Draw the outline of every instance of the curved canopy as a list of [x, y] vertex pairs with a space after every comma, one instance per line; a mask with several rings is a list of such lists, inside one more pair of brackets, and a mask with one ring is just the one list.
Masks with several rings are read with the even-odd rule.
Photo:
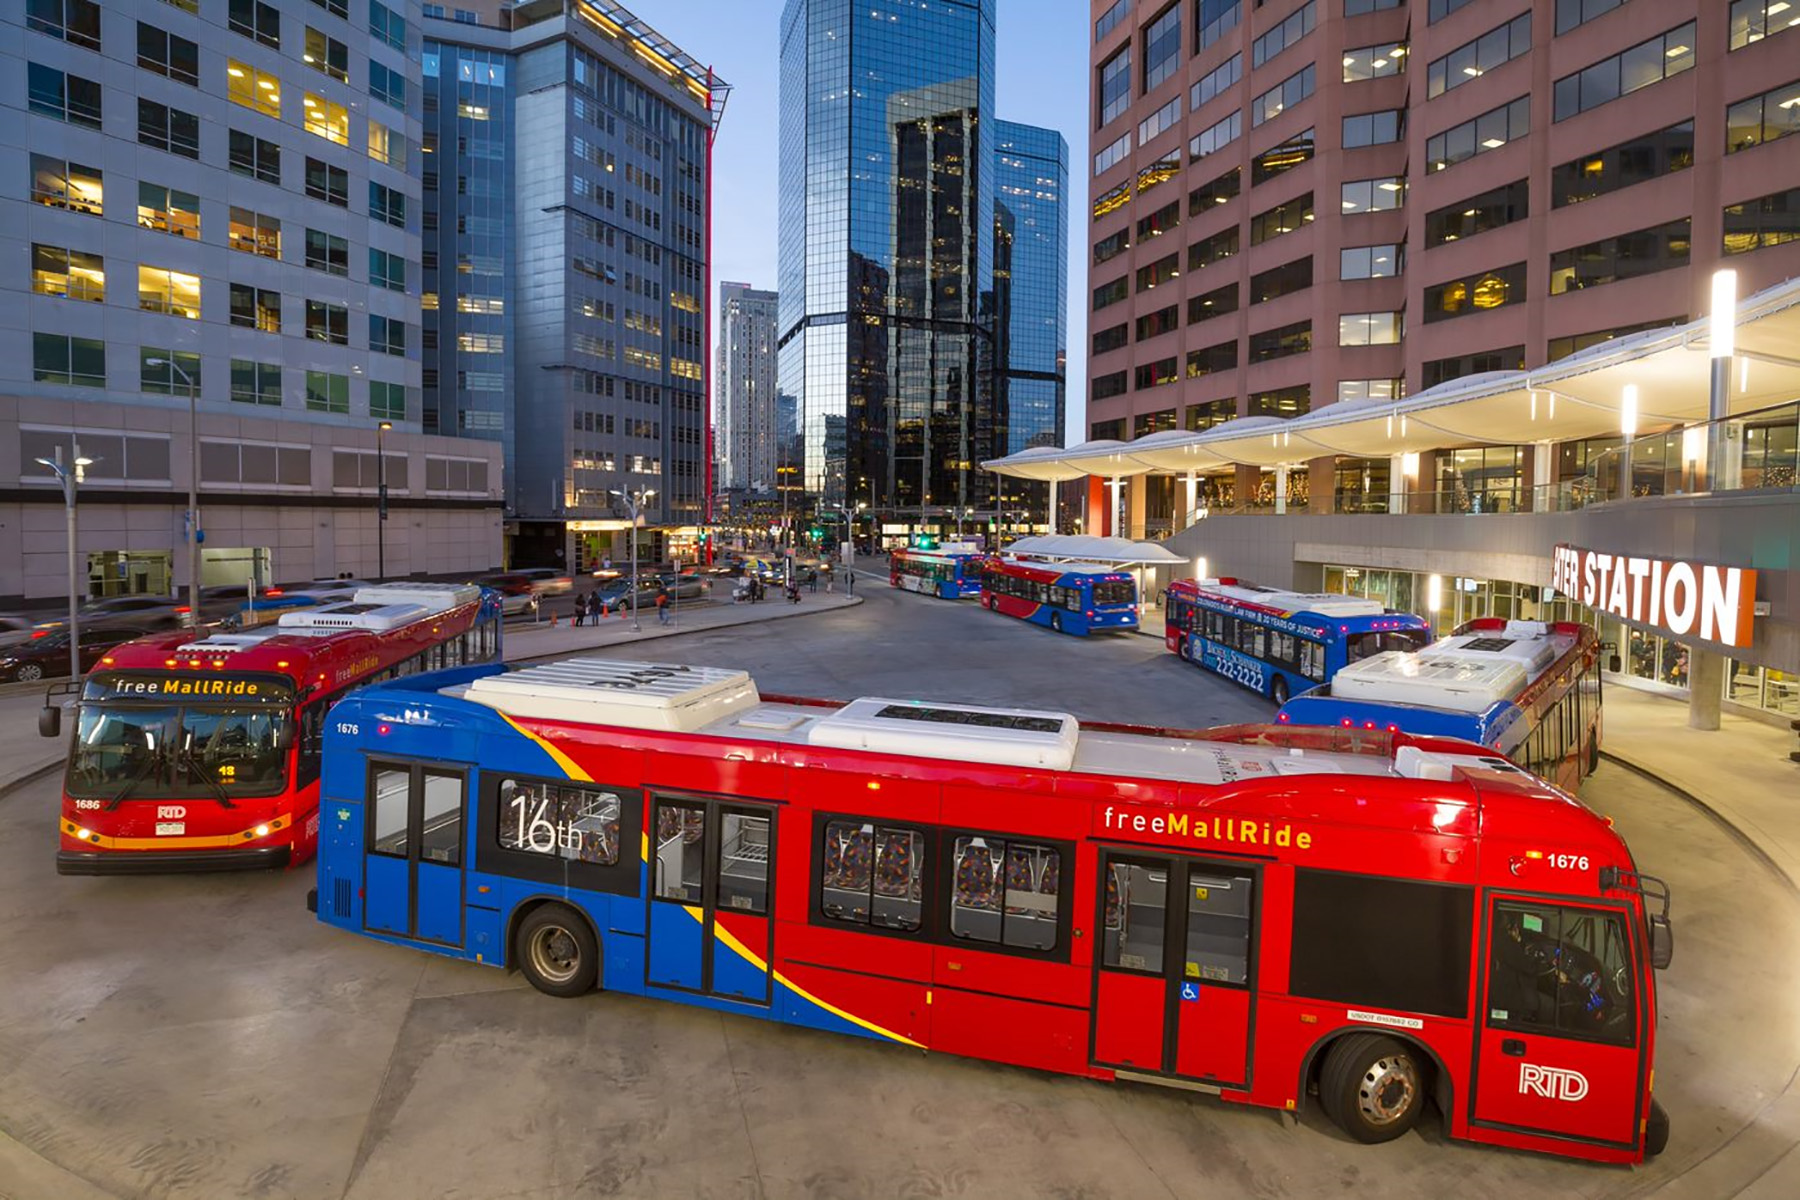
[[1045, 535], [1023, 538], [1003, 548], [1002, 553], [1049, 560], [1065, 560], [1116, 565], [1173, 563], [1187, 561], [1160, 546], [1120, 537], [1106, 537], [1087, 535]]

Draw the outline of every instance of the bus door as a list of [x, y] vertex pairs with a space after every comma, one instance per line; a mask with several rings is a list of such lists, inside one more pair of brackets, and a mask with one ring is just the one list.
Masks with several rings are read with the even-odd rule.
[[761, 1005], [770, 1003], [771, 913], [775, 821], [773, 808], [699, 799], [656, 797], [653, 802], [646, 968], [646, 983]]
[[463, 835], [467, 789], [464, 772], [451, 768], [373, 761], [369, 766], [365, 868], [364, 923], [368, 931], [452, 946], [463, 945]]
[[1471, 1115], [1474, 1124], [1617, 1145], [1633, 1145], [1637, 1139], [1644, 1055], [1639, 1017], [1640, 954], [1632, 946], [1633, 917], [1629, 908], [1555, 902], [1539, 898], [1491, 898], [1486, 922], [1485, 987]]
[[1251, 1017], [1252, 930], [1255, 876], [1241, 866], [1226, 866], [1178, 856], [1106, 851], [1101, 854], [1101, 946], [1097, 961], [1092, 1061], [1098, 1064], [1140, 1072], [1178, 1076], [1222, 1086], [1246, 1084]]

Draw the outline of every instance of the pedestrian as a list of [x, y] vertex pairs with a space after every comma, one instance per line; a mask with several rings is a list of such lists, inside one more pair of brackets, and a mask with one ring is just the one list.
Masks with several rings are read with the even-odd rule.
[[808, 580], [810, 591], [816, 594], [818, 590], [819, 578], [819, 572], [815, 569], [809, 569], [808, 574]]
[[577, 594], [574, 601], [574, 625], [578, 628], [583, 626], [588, 616], [588, 596], [584, 594]]
[[846, 595], [854, 595], [854, 581], [856, 576], [854, 569], [846, 569], [845, 576]]
[[659, 582], [656, 592], [654, 601], [657, 611], [659, 624], [668, 625], [669, 617], [669, 592], [667, 586]]

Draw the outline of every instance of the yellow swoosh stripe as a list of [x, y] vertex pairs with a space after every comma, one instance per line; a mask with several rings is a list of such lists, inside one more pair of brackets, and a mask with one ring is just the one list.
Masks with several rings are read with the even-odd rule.
[[[85, 837], [79, 836], [83, 826], [65, 819], [61, 822], [63, 834], [94, 848], [112, 850], [214, 849], [251, 845], [258, 840], [255, 826], [234, 834], [214, 835], [142, 837], [116, 837], [89, 831]], [[292, 822], [291, 815], [282, 815], [257, 824], [267, 826], [265, 838], [288, 828]]]
[[538, 745], [570, 778], [578, 781], [593, 782], [592, 777], [564, 753], [543, 737], [525, 728], [510, 716], [504, 713], [498, 713], [515, 731]]

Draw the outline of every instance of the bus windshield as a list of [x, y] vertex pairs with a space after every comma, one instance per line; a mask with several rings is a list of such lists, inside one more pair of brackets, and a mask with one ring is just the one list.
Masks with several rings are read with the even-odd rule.
[[1353, 663], [1386, 651], [1412, 652], [1422, 649], [1429, 642], [1429, 633], [1423, 630], [1367, 632], [1350, 635], [1346, 638], [1346, 662]]
[[1115, 605], [1127, 605], [1133, 602], [1133, 584], [1126, 580], [1098, 581], [1093, 584], [1093, 601], [1096, 606]]
[[69, 763], [67, 791], [72, 795], [118, 801], [135, 798], [210, 797], [226, 800], [233, 796], [278, 793], [286, 784], [286, 751], [291, 713], [279, 706], [234, 707], [229, 705], [129, 706], [87, 703], [81, 709], [76, 741]]

